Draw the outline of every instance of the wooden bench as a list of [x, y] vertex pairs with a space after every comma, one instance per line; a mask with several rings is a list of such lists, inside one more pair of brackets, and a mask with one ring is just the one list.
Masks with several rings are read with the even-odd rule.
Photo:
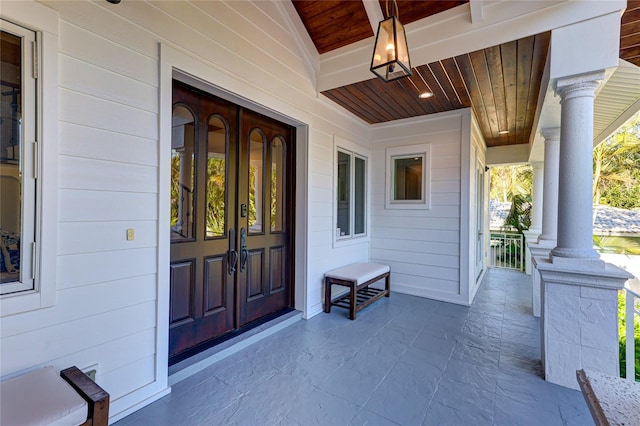
[[[371, 263], [354, 263], [325, 273], [325, 298], [324, 311], [329, 313], [332, 306], [336, 306], [349, 309], [349, 317], [352, 321], [356, 319], [356, 313], [370, 304], [384, 296], [389, 298], [390, 294], [390, 269], [388, 265], [384, 265]], [[332, 300], [332, 288], [333, 284], [348, 287], [349, 291], [344, 296], [339, 296], [336, 300]], [[384, 278], [385, 280], [385, 290], [377, 289], [368, 286]]]
[[104, 426], [108, 425], [109, 394], [77, 368], [73, 367], [61, 371], [59, 377], [52, 366], [37, 369], [28, 373], [0, 383], [0, 422], [1, 426], [44, 425], [65, 425]]

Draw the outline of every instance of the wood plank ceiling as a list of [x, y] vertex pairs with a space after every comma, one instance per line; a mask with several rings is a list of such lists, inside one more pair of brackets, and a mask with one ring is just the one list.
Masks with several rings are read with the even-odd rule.
[[640, 0], [627, 0], [627, 8], [621, 19], [620, 50], [619, 57], [640, 67]]
[[[488, 147], [528, 143], [537, 109], [541, 82], [550, 43], [550, 33], [548, 32], [413, 68], [413, 75], [387, 84], [376, 78], [321, 92], [327, 97], [367, 122], [372, 124], [469, 107], [473, 109]], [[374, 35], [362, 1], [292, 0], [292, 1], [320, 55]], [[640, 0], [628, 0], [628, 7], [622, 18], [621, 29], [620, 57], [640, 67]], [[397, 0], [401, 22], [407, 24], [465, 4], [469, 0], [431, 1]], [[417, 96], [425, 90], [434, 94], [431, 98], [422, 99]], [[382, 11], [386, 15], [386, 0], [379, 0]]]

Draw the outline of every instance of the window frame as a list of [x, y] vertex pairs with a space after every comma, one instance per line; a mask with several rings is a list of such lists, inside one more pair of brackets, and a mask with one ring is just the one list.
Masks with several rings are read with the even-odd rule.
[[[0, 29], [21, 39], [21, 67], [20, 88], [21, 120], [23, 124], [20, 129], [21, 139], [18, 146], [20, 151], [18, 164], [16, 165], [20, 183], [20, 227], [19, 231], [20, 245], [20, 263], [18, 280], [0, 284], [0, 296], [7, 296], [31, 291], [35, 289], [35, 266], [32, 245], [36, 240], [36, 232], [37, 228], [35, 220], [36, 210], [36, 177], [33, 158], [36, 154], [33, 143], [27, 141], [36, 141], [36, 105], [38, 101], [36, 92], [37, 80], [33, 75], [34, 63], [33, 51], [37, 36], [34, 31], [2, 19], [0, 23]], [[12, 169], [12, 165], [0, 164], [0, 170], [6, 168], [2, 175]]]
[[[369, 207], [368, 203], [369, 199], [368, 191], [369, 179], [369, 154], [366, 149], [354, 143], [341, 138], [334, 135], [333, 163], [332, 210], [333, 223], [332, 232], [333, 247], [366, 242], [369, 238]], [[342, 236], [337, 235], [338, 219], [338, 158], [339, 152], [348, 155], [350, 159], [349, 164], [349, 224], [350, 234]], [[364, 209], [363, 215], [364, 225], [364, 232], [355, 234], [356, 212], [356, 159], [364, 160], [364, 187], [362, 192]]]
[[[427, 210], [431, 208], [431, 143], [425, 143], [416, 145], [386, 148], [386, 182], [385, 209], [404, 209], [408, 210], [417, 209], [425, 209]], [[413, 157], [422, 157], [422, 199], [418, 200], [394, 200], [395, 188], [395, 160], [398, 159], [410, 158]]]
[[36, 67], [38, 76], [35, 89], [35, 140], [25, 141], [24, 146], [33, 146], [33, 155], [23, 161], [32, 163], [35, 177], [35, 214], [33, 220], [33, 228], [35, 243], [32, 247], [34, 271], [34, 284], [32, 289], [0, 296], [0, 317], [4, 317], [51, 306], [55, 303], [57, 259], [58, 187], [58, 12], [36, 2], [8, 2], [2, 6], [0, 16], [3, 20], [35, 32], [37, 46], [36, 59]]

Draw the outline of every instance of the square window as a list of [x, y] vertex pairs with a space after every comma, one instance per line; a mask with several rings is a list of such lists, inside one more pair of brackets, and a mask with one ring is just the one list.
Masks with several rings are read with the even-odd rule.
[[385, 205], [385, 209], [430, 209], [430, 143], [410, 146], [387, 148], [386, 153], [386, 177], [387, 187]]

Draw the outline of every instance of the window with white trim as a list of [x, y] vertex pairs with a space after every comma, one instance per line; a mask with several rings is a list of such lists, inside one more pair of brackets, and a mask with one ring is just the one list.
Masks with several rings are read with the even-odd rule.
[[430, 209], [430, 144], [416, 145], [386, 148], [386, 179], [387, 183], [385, 209]]
[[348, 241], [360, 237], [366, 236], [367, 232], [367, 182], [368, 170], [367, 157], [361, 153], [354, 150], [356, 146], [345, 141], [339, 141], [335, 146], [334, 193], [334, 215], [335, 233], [334, 242]]
[[36, 142], [37, 66], [36, 32], [1, 19], [0, 24], [1, 57], [0, 66], [1, 103], [0, 109], [0, 294], [6, 295], [35, 290], [36, 199]]
[[[12, 264], [8, 268], [3, 257], [0, 261], [9, 274], [4, 276], [0, 285], [0, 318], [52, 306], [56, 298], [58, 203], [59, 196], [58, 179], [58, 136], [59, 132], [58, 111], [58, 40], [59, 18], [58, 12], [37, 2], [4, 2], [0, 11], [0, 29], [2, 33], [2, 62], [1, 66], [2, 94], [2, 122], [0, 156], [3, 176], [13, 176], [0, 184], [0, 225], [12, 238], [2, 239]], [[5, 96], [5, 92], [11, 92], [11, 99]], [[15, 96], [19, 102], [13, 103], [14, 92]]]

